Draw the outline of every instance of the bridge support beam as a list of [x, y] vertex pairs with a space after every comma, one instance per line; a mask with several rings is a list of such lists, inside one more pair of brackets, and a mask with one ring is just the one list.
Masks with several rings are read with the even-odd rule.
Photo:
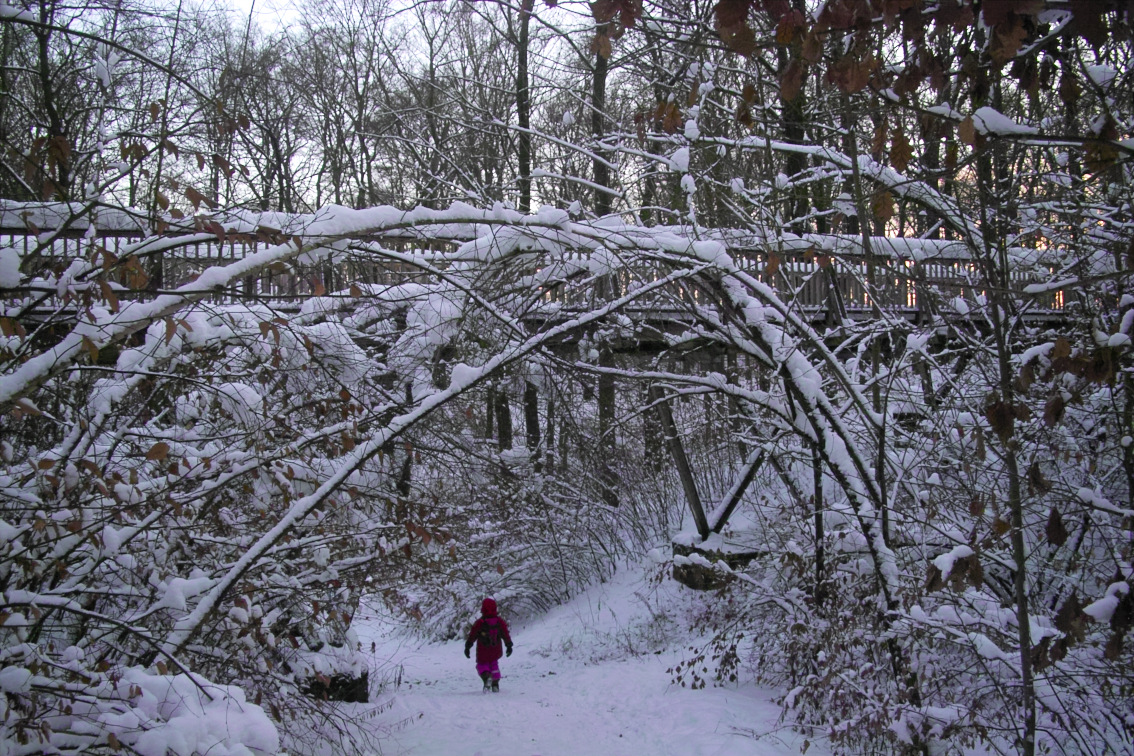
[[709, 526], [691, 470], [668, 403], [668, 399], [660, 386], [650, 385], [649, 398], [657, 413], [671, 458], [676, 468], [701, 541], [706, 540], [710, 534]]

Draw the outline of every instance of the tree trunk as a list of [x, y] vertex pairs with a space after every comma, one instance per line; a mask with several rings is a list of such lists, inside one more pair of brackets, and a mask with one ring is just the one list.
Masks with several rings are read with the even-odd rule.
[[527, 214], [531, 209], [531, 146], [530, 123], [530, 100], [528, 66], [528, 55], [530, 16], [533, 8], [534, 0], [522, 0], [520, 15], [520, 26], [517, 56], [517, 92], [516, 96], [518, 125], [519, 199], [518, 207], [521, 212]]
[[[592, 136], [596, 144], [594, 151], [593, 168], [595, 188], [595, 212], [600, 217], [609, 214], [611, 210], [610, 193], [604, 189], [610, 187], [610, 175], [607, 162], [604, 158], [604, 152], [597, 145], [603, 138], [605, 134], [604, 114], [606, 89], [608, 70], [608, 60], [600, 52], [596, 52], [593, 70], [592, 91]], [[606, 25], [595, 31], [599, 35], [607, 35]]]
[[555, 393], [553, 389], [548, 394], [546, 409], [547, 416], [546, 421], [546, 447], [545, 464], [546, 468], [549, 473], [554, 472], [556, 464], [555, 445], [556, 441], [555, 414]]
[[525, 383], [524, 400], [524, 413], [527, 449], [534, 473], [542, 472], [540, 425], [539, 421], [538, 390], [534, 384], [529, 381]]
[[[51, 66], [50, 29], [32, 28], [38, 44], [38, 72], [44, 108], [48, 117], [47, 131], [48, 139], [45, 150], [46, 155], [55, 157], [56, 174], [53, 180], [49, 173], [48, 165], [44, 164], [42, 173], [43, 183], [42, 196], [36, 199], [48, 200], [56, 196], [63, 201], [71, 199], [69, 162], [70, 146], [66, 125], [57, 108], [57, 98], [54, 82], [54, 72]], [[45, 5], [41, 7], [41, 22], [48, 24], [54, 22]]]
[[[1004, 175], [1004, 168], [990, 151], [979, 151], [977, 155], [977, 174], [984, 246], [983, 274], [990, 291], [990, 306], [988, 310], [997, 352], [998, 372], [998, 396], [994, 395], [993, 401], [1001, 402], [1005, 412], [1011, 413], [1015, 406], [1015, 372], [1013, 368], [1010, 335], [1011, 324], [1004, 317], [1012, 312], [1008, 291], [1007, 235], [1003, 223], [1002, 206], [1007, 200], [1001, 193], [998, 179]], [[1021, 682], [1021, 708], [1023, 731], [1020, 752], [1024, 756], [1035, 756], [1036, 720], [1035, 678], [1031, 652], [1030, 605], [1027, 581], [1028, 570], [1022, 486], [1017, 451], [1018, 446], [1010, 423], [1000, 429], [1002, 456], [1007, 477], [1007, 503], [1010, 515], [1010, 539], [1014, 572], [1013, 586], [1017, 625]], [[988, 150], [999, 150], [1003, 147], [993, 146]]]
[[814, 548], [815, 566], [815, 574], [814, 597], [817, 605], [822, 604], [825, 597], [824, 579], [825, 569], [823, 510], [824, 506], [822, 482], [823, 468], [822, 459], [818, 449], [813, 446], [812, 451], [813, 481]]
[[[875, 459], [875, 478], [881, 500], [879, 505], [883, 544], [890, 545], [890, 516], [886, 488], [887, 435], [882, 404], [881, 384], [877, 377], [882, 368], [881, 335], [877, 334], [870, 341], [871, 387], [872, 410], [877, 417], [883, 418], [883, 424], [876, 429], [877, 451]], [[859, 166], [857, 140], [852, 138], [849, 142], [852, 167], [853, 198], [855, 203], [861, 244], [866, 265], [866, 283], [872, 316], [877, 323], [882, 321], [882, 313], [878, 299], [879, 293], [876, 278], [876, 262], [870, 231], [871, 225], [868, 219], [873, 217], [865, 198]], [[850, 108], [849, 98], [844, 98], [844, 103]]]
[[485, 424], [485, 439], [492, 440], [495, 435], [495, 429], [496, 393], [496, 387], [494, 383], [489, 385], [486, 393]]
[[498, 447], [500, 451], [513, 449], [513, 438], [510, 405], [506, 391], [498, 388], [495, 393], [495, 409], [498, 438]]
[[[735, 438], [740, 459], [748, 458], [748, 449], [743, 437], [745, 429], [745, 423], [741, 412], [739, 399], [734, 395], [730, 394], [727, 400], [729, 416], [729, 424], [731, 432]], [[725, 372], [728, 383], [734, 386], [739, 386], [739, 373], [738, 354], [730, 348], [725, 355]]]
[[[794, 143], [803, 143], [806, 135], [805, 129], [806, 83], [803, 84], [791, 99], [785, 100], [781, 97], [783, 126], [783, 133], [786, 141]], [[790, 188], [790, 195], [787, 200], [787, 211], [785, 216], [793, 225], [792, 230], [801, 233], [810, 229], [803, 228], [803, 222], [795, 219], [803, 219], [809, 217], [809, 183], [792, 181]], [[787, 66], [792, 64], [801, 65], [802, 39], [797, 37], [789, 48], [777, 48], [778, 60], [782, 74]], [[785, 171], [789, 178], [797, 177], [807, 166], [807, 158], [802, 152], [791, 152], [786, 156]], [[803, 0], [793, 0], [793, 7], [797, 12], [805, 14], [807, 10]]]
[[[395, 485], [395, 489], [398, 495], [397, 500], [396, 517], [398, 522], [405, 521], [409, 517], [408, 501], [411, 491], [413, 456], [412, 444], [406, 442], [404, 446], [405, 456]], [[406, 384], [406, 398], [407, 404], [412, 404], [412, 384]]]
[[[645, 411], [643, 415], [644, 456], [653, 471], [659, 473], [664, 469], [663, 446], [664, 433], [656, 411]], [[647, 387], [645, 399], [647, 406], [652, 402], [650, 391]]]
[[[616, 508], [619, 504], [619, 498], [616, 472], [612, 464], [616, 452], [615, 425], [615, 414], [616, 406], [615, 385], [613, 376], [605, 372], [598, 377], [598, 410], [599, 430], [600, 476], [603, 502], [608, 506]], [[613, 354], [608, 346], [603, 346], [600, 350], [599, 363], [600, 367], [613, 367]]]

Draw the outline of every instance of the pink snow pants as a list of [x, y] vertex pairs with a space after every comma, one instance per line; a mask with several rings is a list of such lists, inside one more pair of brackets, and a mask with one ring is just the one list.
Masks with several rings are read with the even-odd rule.
[[498, 660], [494, 660], [487, 663], [479, 663], [475, 666], [479, 677], [482, 676], [486, 673], [490, 673], [493, 680], [497, 680], [501, 679], [501, 675], [498, 664]]

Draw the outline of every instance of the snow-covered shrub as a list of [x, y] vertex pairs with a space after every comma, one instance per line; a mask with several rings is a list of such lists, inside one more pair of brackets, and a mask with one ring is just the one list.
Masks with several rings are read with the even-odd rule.
[[[371, 472], [362, 467], [352, 476], [352, 493], [321, 495], [318, 504], [300, 509], [293, 505], [315, 495], [350, 442], [350, 417], [361, 412], [369, 357], [336, 347], [330, 361], [320, 352], [333, 344], [326, 325], [281, 324], [267, 311], [225, 306], [190, 312], [170, 329], [160, 322], [95, 380], [60, 383], [51, 414], [67, 429], [53, 438], [26, 433], [26, 424], [7, 418], [12, 456], [36, 461], [31, 479], [8, 470], [5, 478], [3, 579], [7, 585], [4, 664], [35, 671], [27, 684], [12, 683], [11, 698], [80, 743], [128, 745], [141, 753], [200, 753], [221, 747], [275, 752], [279, 739], [263, 708], [287, 731], [282, 713], [309, 707], [300, 693], [319, 675], [360, 673], [363, 662], [346, 629], [359, 594], [361, 567], [380, 547], [364, 497]], [[264, 526], [290, 508], [297, 513], [285, 536], [276, 540]], [[173, 685], [184, 712], [149, 698], [146, 690]], [[229, 735], [215, 735], [209, 721], [231, 718]], [[19, 717], [8, 724], [17, 740], [27, 737]], [[340, 417], [340, 428], [325, 430], [328, 412]], [[251, 549], [256, 558], [241, 566]]]
[[[1091, 753], [1104, 746], [1129, 751], [1130, 652], [1127, 637], [1134, 621], [1130, 563], [1128, 488], [1122, 406], [1129, 398], [1117, 391], [1110, 361], [1071, 348], [1067, 337], [1053, 333], [1045, 345], [1019, 354], [1018, 409], [1006, 420], [981, 379], [992, 367], [979, 357], [952, 364], [944, 354], [930, 381], [950, 381], [949, 404], [928, 408], [892, 427], [887, 455], [890, 473], [902, 482], [887, 505], [887, 546], [894, 561], [895, 604], [887, 606], [879, 592], [882, 575], [843, 485], [822, 465], [816, 473], [814, 452], [783, 438], [776, 446], [776, 474], [758, 479], [760, 495], [749, 497], [744, 510], [764, 551], [735, 576], [697, 624], [714, 635], [674, 674], [677, 681], [695, 686], [752, 679], [782, 688], [785, 720], [821, 729], [841, 753], [887, 752], [929, 743], [942, 752], [957, 753], [984, 743], [1010, 749], [1021, 692], [1019, 625], [1015, 608], [1020, 566], [1012, 541], [1004, 441], [1029, 465], [1020, 471], [1024, 540], [1023, 566], [1031, 626], [1028, 654], [1035, 673], [1040, 751]], [[896, 371], [887, 380], [891, 403], [913, 408], [924, 389]], [[849, 426], [857, 438], [869, 438], [864, 427]]]

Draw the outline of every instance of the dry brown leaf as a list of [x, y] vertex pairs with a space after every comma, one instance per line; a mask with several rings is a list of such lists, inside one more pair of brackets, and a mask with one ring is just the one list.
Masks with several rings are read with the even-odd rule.
[[883, 191], [875, 194], [872, 200], [871, 209], [875, 217], [885, 223], [889, 221], [895, 215], [895, 210], [893, 194], [889, 191]]
[[169, 453], [170, 447], [168, 443], [164, 442], [156, 442], [149, 450], [146, 454], [146, 459], [152, 461], [160, 461], [165, 459]]
[[970, 146], [975, 146], [976, 142], [976, 129], [972, 117], [968, 116], [958, 125], [958, 133], [961, 141]]
[[907, 170], [909, 163], [913, 156], [912, 148], [904, 132], [899, 129], [895, 129], [891, 142], [890, 155], [890, 162], [892, 167], [899, 172], [903, 173]]
[[1056, 507], [1052, 507], [1045, 529], [1045, 535], [1049, 543], [1055, 546], [1061, 546], [1065, 544], [1068, 538], [1068, 533], [1064, 525], [1062, 515]]
[[765, 266], [764, 273], [767, 278], [771, 278], [774, 277], [780, 266], [781, 262], [779, 257], [774, 253], [769, 253], [768, 260]]

